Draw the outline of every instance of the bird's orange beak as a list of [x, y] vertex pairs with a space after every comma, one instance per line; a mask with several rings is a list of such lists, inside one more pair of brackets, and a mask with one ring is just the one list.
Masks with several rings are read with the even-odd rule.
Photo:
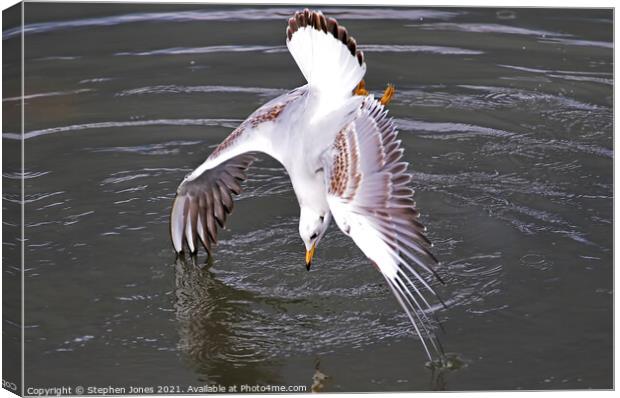
[[313, 243], [311, 249], [306, 251], [306, 267], [309, 272], [311, 265], [313, 256], [315, 251], [316, 245], [316, 243]]

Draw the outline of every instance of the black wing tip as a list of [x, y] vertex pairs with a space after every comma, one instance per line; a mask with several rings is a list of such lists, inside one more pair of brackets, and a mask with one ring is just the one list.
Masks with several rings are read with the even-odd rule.
[[182, 182], [173, 202], [170, 218], [170, 232], [174, 250], [179, 255], [186, 251], [192, 255], [198, 252], [200, 242], [210, 257], [212, 253], [212, 246], [217, 245], [217, 227], [223, 228], [228, 217], [233, 211], [234, 206], [233, 196], [240, 194], [242, 190], [240, 183], [246, 178], [245, 171], [257, 158], [253, 153], [247, 153], [231, 159], [213, 168], [206, 171], [194, 180]]
[[[208, 255], [212, 256], [212, 246], [217, 245], [217, 225], [219, 225], [222, 229], [226, 218], [233, 210], [229, 211], [221, 203], [222, 209], [226, 214], [223, 221], [216, 216], [213, 208], [210, 215], [215, 221], [216, 225], [209, 225], [207, 222], [206, 208], [198, 208], [199, 212], [189, 212], [184, 217], [182, 230], [176, 230], [177, 236], [174, 236], [175, 231], [171, 231], [171, 236], [173, 244], [173, 248], [177, 256], [184, 256], [186, 253], [192, 256], [198, 255], [199, 247], [198, 241], [203, 247]], [[192, 206], [198, 206], [198, 198], [188, 195], [187, 198]], [[200, 217], [201, 223], [204, 230], [199, 232], [198, 225], [198, 220]], [[179, 242], [179, 247], [176, 247], [175, 240]], [[176, 222], [173, 218], [170, 222]]]
[[345, 27], [339, 24], [335, 18], [329, 17], [325, 17], [321, 11], [312, 10], [306, 9], [298, 11], [288, 21], [288, 25], [286, 30], [287, 36], [287, 40], [291, 40], [294, 34], [301, 28], [309, 26], [319, 31], [330, 34], [335, 38], [343, 43], [349, 50], [352, 56], [356, 58], [360, 66], [364, 65], [365, 59], [364, 53], [357, 48], [357, 44], [355, 39], [350, 35]]

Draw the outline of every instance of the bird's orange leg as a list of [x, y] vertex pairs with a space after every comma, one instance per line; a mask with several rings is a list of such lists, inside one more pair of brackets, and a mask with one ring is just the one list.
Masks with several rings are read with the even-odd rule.
[[[392, 84], [388, 84], [382, 96], [379, 100], [381, 104], [385, 106], [389, 104], [393, 97], [395, 92], [395, 86]], [[369, 93], [366, 89], [365, 80], [361, 80], [353, 92], [354, 95], [365, 96], [369, 95]]]
[[365, 80], [361, 80], [353, 92], [354, 95], [366, 96], [370, 93], [366, 90], [365, 85]]
[[395, 91], [395, 86], [392, 84], [388, 84], [385, 90], [383, 95], [380, 100], [380, 103], [385, 106], [389, 104], [394, 95]]

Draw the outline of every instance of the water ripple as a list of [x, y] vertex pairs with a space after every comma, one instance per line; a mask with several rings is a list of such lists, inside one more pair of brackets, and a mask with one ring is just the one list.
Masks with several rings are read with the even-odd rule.
[[612, 42], [607, 42], [587, 40], [570, 39], [560, 38], [549, 38], [545, 40], [541, 40], [541, 42], [546, 43], [560, 44], [569, 45], [579, 46], [594, 47], [599, 47], [611, 49], [615, 48]]
[[584, 81], [600, 83], [611, 85], [613, 84], [613, 74], [609, 72], [576, 71], [557, 70], [549, 69], [532, 68], [523, 66], [502, 64], [498, 64], [497, 66], [525, 72], [535, 73], [544, 75], [548, 77], [565, 79], [569, 80]]
[[287, 51], [285, 46], [270, 46], [248, 45], [222, 45], [220, 46], [192, 47], [178, 47], [161, 49], [148, 51], [130, 52], [120, 52], [113, 54], [117, 56], [142, 56], [165, 55], [196, 54], [218, 53], [227, 52], [255, 52], [253, 51], [270, 53], [277, 52], [283, 52]]
[[203, 93], [249, 93], [275, 97], [289, 91], [285, 89], [253, 87], [225, 86], [210, 85], [192, 86], [167, 85], [156, 85], [123, 90], [116, 94], [116, 96], [123, 97], [123, 96], [159, 94], [180, 94]]
[[[234, 45], [220, 45], [218, 46], [192, 47], [178, 47], [159, 49], [146, 51], [124, 52], [115, 53], [116, 56], [146, 56], [169, 55], [196, 54], [221, 53], [232, 52], [252, 52], [275, 53], [283, 53], [288, 51], [286, 46]], [[394, 52], [401, 53], [405, 52], [410, 53], [428, 53], [444, 55], [477, 55], [484, 54], [484, 51], [445, 46], [413, 45], [368, 44], [366, 45], [360, 45], [360, 49], [366, 52]]]
[[486, 298], [496, 293], [502, 282], [503, 264], [502, 252], [493, 252], [495, 253], [477, 254], [463, 258], [455, 259], [444, 265], [448, 270], [445, 275], [446, 283], [454, 287], [455, 293], [445, 301], [448, 306], [462, 306], [466, 307], [468, 312], [477, 314], [481, 314], [502, 308], [490, 308], [485, 303]]
[[[95, 129], [149, 126], [159, 125], [182, 126], [220, 126], [230, 128], [235, 128], [243, 120], [237, 119], [206, 119], [162, 119], [148, 120], [126, 121], [115, 121], [91, 123], [73, 125], [57, 127], [31, 131], [24, 134], [22, 139], [29, 139], [51, 134], [84, 130]], [[15, 133], [3, 133], [2, 137], [8, 139], [20, 140], [22, 138], [21, 134]]]
[[122, 146], [113, 147], [85, 148], [85, 150], [93, 152], [104, 152], [127, 153], [132, 153], [144, 155], [171, 155], [180, 153], [180, 147], [185, 146], [195, 146], [203, 143], [203, 141], [169, 141], [169, 142], [149, 144], [134, 146], [129, 146], [121, 147]]
[[478, 108], [486, 106], [493, 108], [500, 106], [504, 106], [513, 107], [519, 104], [519, 106], [528, 106], [534, 108], [538, 107], [542, 104], [558, 109], [574, 109], [592, 111], [600, 110], [602, 107], [592, 104], [586, 103], [564, 96], [546, 93], [507, 87], [467, 85], [458, 86], [464, 88], [471, 90], [485, 92], [478, 102], [470, 95], [464, 95], [461, 101], [454, 101], [458, 104], [463, 104], [474, 99], [472, 107]]
[[599, 145], [564, 139], [548, 138], [535, 138], [531, 135], [521, 134], [493, 128], [462, 123], [442, 122], [431, 122], [402, 119], [397, 119], [396, 123], [400, 130], [413, 132], [417, 134], [431, 134], [424, 137], [441, 140], [466, 139], [481, 136], [488, 136], [508, 139], [508, 143], [504, 142], [500, 143], [487, 142], [483, 148], [489, 154], [507, 154], [534, 157], [536, 156], [517, 149], [526, 148], [530, 152], [537, 149], [537, 153], [553, 151], [566, 151], [590, 154], [606, 158], [613, 158], [613, 149], [604, 147]]
[[49, 97], [53, 96], [57, 96], [72, 95], [84, 93], [94, 91], [91, 89], [76, 89], [78, 90], [57, 91], [31, 94], [23, 96], [11, 97], [3, 98], [2, 101], [4, 102], [13, 101], [28, 100], [32, 99]]
[[[498, 173], [470, 172], [463, 172], [458, 174], [444, 175], [432, 175], [421, 173], [414, 173], [414, 177], [417, 183], [429, 190], [438, 191], [448, 196], [456, 199], [465, 205], [481, 207], [487, 211], [493, 218], [504, 221], [526, 235], [533, 235], [543, 232], [547, 232], [567, 237], [578, 242], [593, 245], [586, 237], [587, 233], [560, 213], [561, 209], [569, 208], [575, 212], [583, 207], [578, 201], [580, 197], [556, 185], [526, 179], [513, 174], [502, 175]], [[539, 196], [541, 203], [548, 204], [552, 203], [561, 207], [557, 212], [534, 207], [520, 202], [525, 198], [531, 199], [533, 195]]]
[[479, 50], [464, 49], [455, 47], [419, 45], [387, 45], [376, 44], [372, 45], [360, 45], [361, 49], [366, 52], [391, 52], [424, 53], [428, 53], [444, 55], [477, 55], [484, 54], [484, 52]]
[[517, 135], [517, 133], [486, 127], [463, 123], [443, 122], [431, 122], [407, 119], [395, 119], [395, 123], [400, 130], [418, 133], [429, 132], [441, 134], [443, 137], [446, 133], [450, 133], [450, 137], [455, 137], [456, 134], [461, 133], [466, 133], [467, 136], [478, 136], [476, 135], [499, 137], [512, 137]]
[[[410, 323], [395, 304], [392, 312], [376, 312], [374, 301], [391, 300], [388, 289], [380, 284], [366, 285], [365, 289], [332, 291], [323, 297], [317, 297], [314, 293], [323, 290], [318, 287], [309, 291], [307, 285], [293, 286], [283, 289], [261, 287], [269, 282], [262, 281], [251, 286], [239, 282], [247, 279], [247, 268], [240, 276], [233, 271], [218, 271], [202, 270], [189, 264], [176, 263], [177, 284], [175, 305], [181, 337], [178, 347], [200, 366], [204, 366], [217, 360], [256, 362], [271, 358], [286, 357], [300, 353], [311, 354], [332, 352], [342, 346], [352, 346], [360, 348], [384, 339], [401, 338], [410, 334]], [[348, 308], [331, 311], [329, 303], [337, 300], [347, 300], [350, 304]], [[264, 268], [261, 264], [261, 275], [268, 275]]]
[[15, 180], [30, 179], [44, 176], [50, 173], [50, 171], [27, 171], [23, 172], [17, 171], [8, 171], [4, 170], [1, 177]]
[[432, 24], [408, 25], [406, 26], [430, 30], [445, 30], [461, 32], [488, 33], [510, 34], [515, 35], [537, 36], [546, 37], [550, 36], [557, 37], [569, 37], [571, 35], [550, 31], [524, 28], [499, 24], [487, 23], [434, 23]]
[[[140, 13], [61, 21], [34, 23], [24, 25], [23, 30], [24, 34], [42, 33], [86, 27], [105, 26], [111, 26], [141, 22], [156, 22], [161, 23], [168, 22], [179, 23], [195, 21], [255, 21], [276, 20], [281, 21], [285, 20], [297, 11], [299, 7], [294, 8], [266, 8], [216, 11], [201, 10], [187, 11]], [[356, 19], [362, 20], [369, 19], [408, 19], [412, 20], [433, 19], [446, 20], [465, 13], [461, 11], [450, 11], [426, 9], [418, 10], [412, 9], [360, 8], [351, 9], [341, 8], [330, 9], [330, 15], [337, 18]], [[3, 30], [3, 40], [18, 36], [22, 31], [21, 27]]]

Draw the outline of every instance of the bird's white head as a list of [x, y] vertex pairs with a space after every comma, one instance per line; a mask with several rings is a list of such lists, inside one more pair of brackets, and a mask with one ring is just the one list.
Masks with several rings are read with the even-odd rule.
[[327, 210], [322, 212], [308, 207], [301, 207], [299, 226], [299, 233], [305, 245], [306, 251], [306, 266], [308, 271], [310, 269], [314, 253], [319, 242], [325, 233], [329, 225], [331, 218], [331, 213]]

